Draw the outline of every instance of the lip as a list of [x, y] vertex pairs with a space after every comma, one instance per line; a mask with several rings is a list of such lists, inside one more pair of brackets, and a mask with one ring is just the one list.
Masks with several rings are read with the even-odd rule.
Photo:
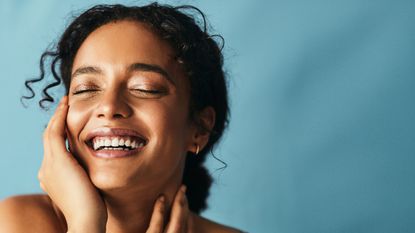
[[136, 131], [131, 129], [121, 128], [120, 128], [101, 127], [92, 130], [87, 134], [85, 142], [86, 141], [87, 142], [96, 137], [100, 136], [104, 137], [119, 136], [124, 136], [137, 137], [145, 141], [145, 145], [147, 143], [148, 139], [141, 134]]
[[[88, 148], [92, 154], [96, 157], [103, 158], [118, 158], [130, 156], [139, 152], [143, 150], [146, 145], [147, 145], [148, 139], [141, 134], [134, 130], [125, 128], [100, 127], [92, 130], [87, 134], [85, 142], [87, 144]], [[95, 137], [114, 137], [117, 136], [123, 136], [134, 137], [139, 138], [144, 141], [144, 146], [135, 148], [134, 150], [130, 150], [126, 151], [122, 150], [101, 150], [95, 151], [91, 146], [91, 140]]]

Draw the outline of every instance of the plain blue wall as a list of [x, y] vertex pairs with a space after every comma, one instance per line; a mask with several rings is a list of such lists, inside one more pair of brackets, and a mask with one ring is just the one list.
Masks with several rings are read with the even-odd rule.
[[[312, 233], [355, 232], [376, 233], [415, 232], [415, 57], [415, 2], [402, 0], [378, 1], [345, 0], [319, 1], [300, 0], [282, 1], [218, 1], [178, 1], [196, 5], [206, 13], [216, 32], [222, 34], [226, 40], [225, 53], [226, 67], [230, 80], [232, 111], [231, 125], [216, 155], [228, 163], [229, 167], [222, 171], [214, 171], [222, 165], [213, 159], [207, 161], [216, 180], [210, 199], [210, 209], [203, 214], [217, 221], [239, 227], [250, 232]], [[77, 12], [92, 4], [112, 1], [59, 1], [55, 0], [21, 1], [3, 0], [0, 4], [0, 62], [1, 92], [0, 139], [2, 151], [0, 155], [0, 199], [15, 194], [39, 192], [36, 176], [42, 157], [41, 131], [51, 115], [38, 110], [35, 102], [26, 110], [19, 104], [19, 96], [24, 93], [23, 81], [38, 74], [37, 62], [41, 52], [59, 36], [73, 11]], [[131, 1], [116, 1], [122, 3], [134, 3]]]

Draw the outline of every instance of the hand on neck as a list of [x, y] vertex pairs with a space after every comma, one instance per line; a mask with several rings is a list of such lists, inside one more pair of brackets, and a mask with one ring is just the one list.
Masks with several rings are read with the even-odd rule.
[[170, 211], [175, 195], [181, 184], [181, 182], [176, 181], [174, 182], [167, 182], [167, 184], [159, 186], [143, 187], [138, 187], [134, 189], [123, 190], [119, 189], [102, 192], [102, 196], [105, 202], [108, 211], [107, 232], [115, 233], [120, 232], [126, 233], [127, 232], [146, 232], [153, 210], [156, 199], [161, 195], [165, 196], [167, 209], [165, 219], [169, 216]]

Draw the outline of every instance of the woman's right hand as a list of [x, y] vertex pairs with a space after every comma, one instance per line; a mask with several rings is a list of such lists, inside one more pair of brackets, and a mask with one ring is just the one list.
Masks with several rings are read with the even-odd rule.
[[[164, 196], [159, 197], [156, 201], [148, 228], [146, 233], [193, 233], [197, 231], [195, 229], [193, 215], [189, 209], [188, 202], [186, 195], [186, 186], [182, 185], [177, 192], [173, 201], [170, 214], [166, 213], [167, 206]], [[170, 216], [166, 223], [165, 220], [166, 214]]]
[[68, 111], [67, 96], [64, 96], [60, 102], [43, 135], [44, 147], [44, 158], [38, 174], [41, 188], [45, 191], [62, 212], [66, 220], [68, 228], [68, 232], [105, 232], [107, 217], [106, 207], [101, 197], [84, 169], [67, 149], [65, 144], [66, 134], [66, 116]]

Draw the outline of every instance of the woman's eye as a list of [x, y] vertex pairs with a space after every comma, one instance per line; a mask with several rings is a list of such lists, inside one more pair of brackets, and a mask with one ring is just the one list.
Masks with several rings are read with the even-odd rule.
[[153, 90], [139, 89], [135, 89], [133, 90], [137, 91], [153, 94], [159, 94], [163, 92], [159, 90]]
[[78, 90], [73, 91], [73, 93], [71, 94], [76, 95], [87, 93], [92, 93], [98, 91], [98, 89], [82, 89]]
[[154, 89], [139, 89], [135, 88], [133, 89], [132, 90], [132, 91], [139, 95], [150, 96], [159, 96], [165, 93], [165, 91], [164, 90]]

